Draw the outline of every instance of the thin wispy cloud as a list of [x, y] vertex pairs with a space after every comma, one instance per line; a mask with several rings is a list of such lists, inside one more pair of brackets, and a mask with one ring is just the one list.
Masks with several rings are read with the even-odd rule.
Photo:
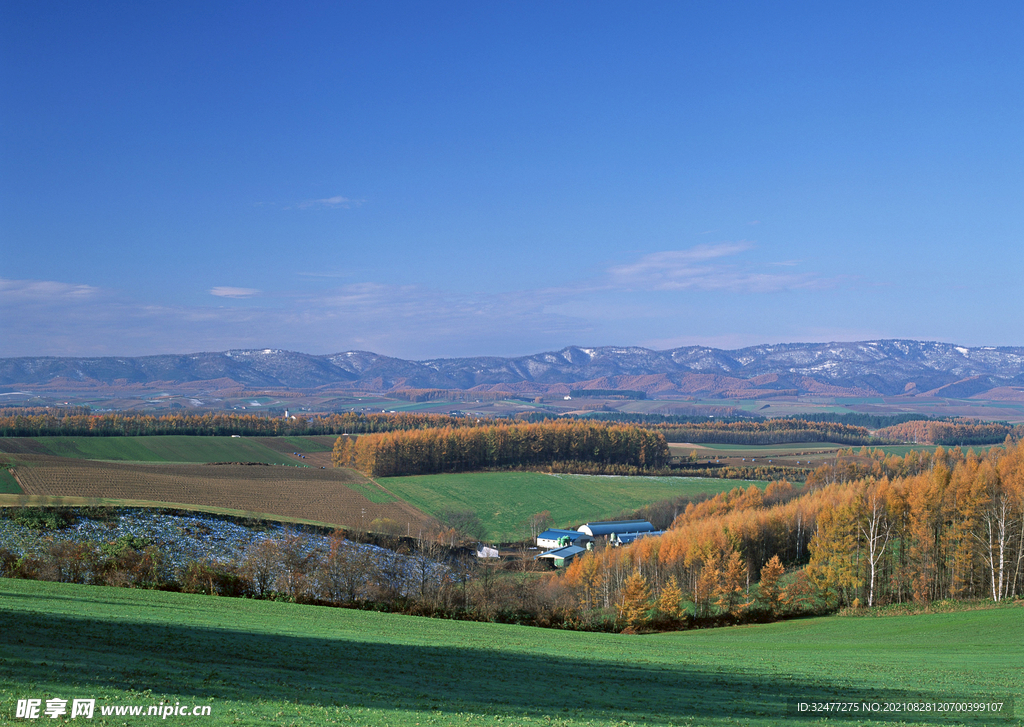
[[665, 251], [647, 254], [635, 262], [610, 268], [608, 274], [610, 284], [615, 287], [631, 290], [684, 291], [725, 291], [755, 293], [768, 293], [791, 289], [826, 287], [829, 282], [813, 274], [779, 273], [762, 270], [758, 264], [742, 260], [726, 260], [752, 249], [752, 244], [741, 241], [700, 245], [682, 250]]
[[347, 209], [360, 206], [364, 201], [341, 196], [334, 196], [329, 198], [305, 200], [295, 205], [298, 209], [308, 210], [313, 209]]
[[353, 272], [313, 271], [302, 271], [295, 273], [296, 276], [306, 278], [323, 278], [328, 279], [345, 278], [349, 278], [353, 277]]
[[273, 306], [267, 307], [259, 290], [220, 286], [209, 291], [220, 297], [239, 297], [239, 305], [164, 305], [136, 299], [113, 290], [55, 282], [2, 280], [0, 284], [0, 320], [4, 320], [4, 355], [138, 355], [271, 347], [323, 354], [357, 348], [406, 357], [473, 354], [483, 351], [506, 351], [511, 344], [507, 331], [518, 330], [538, 342], [519, 352], [529, 352], [535, 347], [557, 347], [590, 329], [588, 322], [551, 312], [537, 295], [529, 291], [497, 294], [487, 292], [457, 294], [416, 285], [395, 285], [372, 282], [354, 283], [316, 294], [275, 290]]
[[93, 286], [82, 284], [71, 284], [54, 281], [26, 280], [14, 280], [0, 278], [0, 299], [7, 301], [28, 301], [81, 300], [90, 298], [99, 294], [100, 289]]
[[258, 289], [224, 286], [218, 286], [210, 289], [209, 293], [214, 296], [228, 298], [249, 298], [260, 294], [262, 291]]
[[[671, 340], [679, 332], [679, 320], [691, 320], [702, 304], [701, 292], [729, 291], [759, 293], [828, 287], [835, 282], [813, 273], [804, 274], [753, 260], [749, 242], [723, 242], [646, 254], [592, 276], [568, 281], [562, 285], [506, 291], [453, 289], [448, 287], [359, 281], [316, 291], [218, 286], [208, 289], [210, 305], [165, 305], [88, 285], [50, 281], [0, 281], [0, 318], [4, 319], [7, 355], [127, 355], [270, 347], [320, 353], [359, 349], [408, 358], [465, 355], [529, 353], [574, 343], [638, 342], [648, 340]], [[233, 299], [231, 306], [212, 300]], [[682, 290], [688, 295], [665, 295]], [[765, 334], [759, 329], [753, 343]]]

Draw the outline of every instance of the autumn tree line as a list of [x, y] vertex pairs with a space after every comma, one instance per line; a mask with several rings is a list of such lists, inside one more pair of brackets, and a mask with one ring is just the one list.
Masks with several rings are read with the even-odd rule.
[[[161, 415], [137, 414], [126, 412], [94, 414], [86, 407], [70, 407], [53, 409], [8, 407], [0, 410], [0, 437], [58, 436], [139, 436], [144, 435], [273, 436], [360, 434], [438, 428], [473, 428], [492, 425], [495, 420], [435, 414], [397, 413], [334, 413], [284, 418], [255, 413], [181, 413]], [[836, 422], [786, 418], [749, 421], [706, 421], [683, 423], [660, 421], [616, 422], [660, 432], [668, 442], [711, 443], [762, 445], [819, 441], [850, 445], [908, 442], [948, 445], [973, 445], [999, 443], [1009, 436], [1014, 439], [1024, 438], [1024, 426], [965, 419], [910, 421], [877, 430], [873, 435], [864, 427]], [[433, 396], [437, 391], [413, 390], [407, 395], [416, 401], [421, 396]], [[478, 393], [474, 396], [491, 398], [492, 393]]]
[[766, 490], [738, 488], [687, 508], [663, 536], [638, 540], [628, 547], [599, 549], [576, 559], [560, 578], [561, 598], [566, 608], [575, 605], [580, 618], [607, 618], [609, 613], [627, 614], [633, 627], [679, 618], [732, 621], [838, 608], [981, 598], [994, 602], [1019, 598], [1024, 590], [1024, 443], [989, 449], [985, 454], [940, 449], [903, 467], [914, 474], [890, 478], [863, 477], [850, 481], [813, 484], [797, 497], [787, 482], [772, 482]]
[[689, 443], [765, 445], [811, 442], [831, 442], [839, 444], [865, 444], [871, 442], [871, 436], [867, 428], [834, 422], [812, 422], [795, 419], [771, 419], [761, 421], [707, 422], [680, 424], [665, 424], [651, 425], [663, 434], [668, 442], [685, 442]]
[[926, 421], [910, 421], [877, 430], [874, 434], [879, 441], [902, 442], [956, 446], [991, 444], [1001, 442], [1008, 436], [1014, 439], [1021, 439], [1024, 435], [1024, 426], [995, 422], [983, 422], [971, 419], [959, 418], [950, 420]]
[[1001, 443], [1009, 436], [1016, 441], [1024, 437], [1024, 426], [962, 418], [939, 420], [908, 421], [879, 429], [872, 433], [866, 427], [833, 421], [793, 418], [722, 422], [722, 421], [670, 424], [647, 424], [665, 435], [668, 442], [764, 445], [811, 442], [815, 441], [849, 445], [879, 444], [908, 442], [948, 446], [964, 446]]
[[605, 468], [626, 467], [638, 472], [665, 467], [669, 459], [668, 447], [663, 437], [656, 432], [629, 425], [606, 425], [577, 420], [558, 420], [544, 423], [496, 423], [470, 428], [441, 427], [367, 435], [338, 437], [332, 455], [334, 466], [352, 467], [371, 476], [389, 476], [471, 471], [491, 468], [526, 467], [568, 462], [599, 466]]
[[366, 433], [409, 430], [440, 426], [451, 427], [472, 427], [478, 425], [475, 419], [438, 415], [395, 413], [365, 414], [347, 413], [288, 418], [254, 414], [225, 413], [150, 415], [124, 413], [90, 414], [60, 410], [42, 413], [22, 414], [8, 409], [0, 413], [0, 436], [13, 437], [57, 436], [141, 436], [145, 435], [256, 436], [331, 435], [349, 433]]

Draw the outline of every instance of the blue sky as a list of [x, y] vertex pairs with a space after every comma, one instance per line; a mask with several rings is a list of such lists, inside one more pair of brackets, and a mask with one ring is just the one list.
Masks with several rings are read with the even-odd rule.
[[762, 343], [909, 338], [977, 345], [1024, 345], [1024, 5], [1017, 3], [445, 3], [42, 3], [4, 3], [0, 26], [0, 355], [131, 355], [271, 347], [318, 353], [360, 349], [409, 358], [526, 354], [571, 345], [638, 345], [661, 349], [693, 344], [730, 348]]

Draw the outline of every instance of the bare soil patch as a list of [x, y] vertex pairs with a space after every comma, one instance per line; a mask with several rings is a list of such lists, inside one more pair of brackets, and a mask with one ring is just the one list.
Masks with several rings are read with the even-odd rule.
[[25, 495], [76, 497], [180, 503], [272, 514], [317, 521], [366, 530], [374, 519], [387, 518], [416, 530], [429, 518], [406, 503], [394, 500], [373, 482], [351, 470], [268, 466], [256, 467], [237, 464], [222, 465], [101, 462], [28, 454], [20, 458], [26, 466], [17, 466], [16, 473]]
[[34, 438], [10, 437], [0, 437], [0, 453], [17, 454], [45, 454], [45, 449]]

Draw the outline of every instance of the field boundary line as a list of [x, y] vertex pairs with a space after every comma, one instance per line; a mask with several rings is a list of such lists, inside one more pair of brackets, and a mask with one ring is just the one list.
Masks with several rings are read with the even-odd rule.
[[373, 478], [367, 476], [366, 479], [371, 482], [388, 495], [394, 499], [397, 506], [408, 514], [414, 516], [418, 519], [423, 518], [429, 520], [432, 516], [428, 513], [420, 510], [405, 500], [389, 490], [382, 485]]
[[371, 477], [367, 477], [367, 480], [371, 482], [384, 492], [390, 496], [401, 502], [405, 501], [379, 483], [377, 480]]

